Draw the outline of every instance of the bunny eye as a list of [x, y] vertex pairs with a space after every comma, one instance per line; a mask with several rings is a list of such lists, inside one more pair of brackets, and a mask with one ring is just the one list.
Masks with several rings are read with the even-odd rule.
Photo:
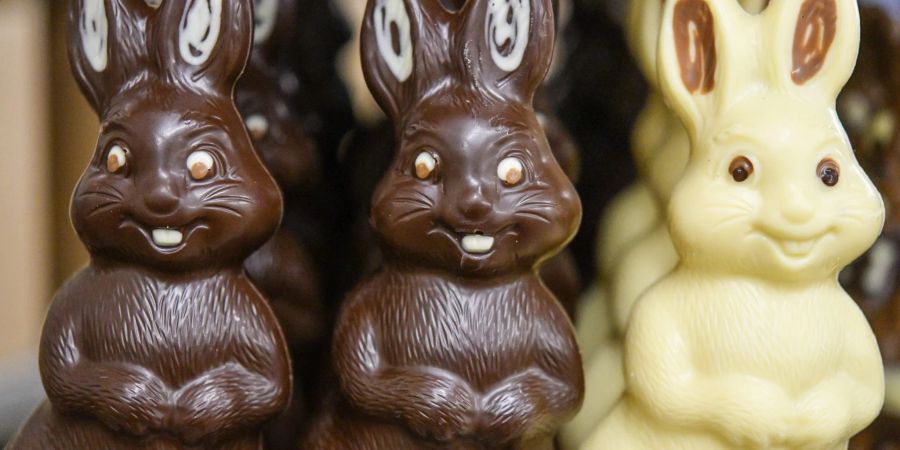
[[500, 161], [497, 170], [498, 177], [508, 186], [514, 186], [520, 183], [524, 177], [524, 166], [521, 160], [515, 157], [508, 157]]
[[205, 179], [212, 174], [214, 166], [214, 160], [212, 156], [209, 152], [200, 150], [202, 151], [196, 151], [190, 154], [187, 159], [187, 167], [192, 178], [197, 181]]
[[437, 161], [433, 154], [423, 150], [417, 157], [415, 161], [415, 171], [416, 177], [423, 180], [430, 177], [437, 165]]
[[109, 173], [119, 173], [127, 166], [127, 155], [124, 149], [119, 145], [113, 145], [108, 152], [106, 164], [106, 168]]
[[840, 173], [839, 165], [833, 160], [829, 158], [820, 162], [817, 169], [817, 173], [822, 182], [828, 187], [832, 187], [838, 184]]
[[732, 161], [729, 167], [729, 172], [734, 180], [735, 181], [740, 183], [746, 181], [752, 174], [754, 170], [754, 166], [750, 160], [743, 156], [739, 156]]
[[269, 122], [264, 116], [257, 114], [248, 117], [245, 121], [246, 126], [253, 140], [258, 141], [263, 139], [267, 136], [269, 129]]

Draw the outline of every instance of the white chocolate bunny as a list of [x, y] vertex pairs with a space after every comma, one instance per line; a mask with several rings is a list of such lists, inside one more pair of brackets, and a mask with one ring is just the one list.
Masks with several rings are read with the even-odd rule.
[[855, 0], [776, 0], [760, 15], [747, 14], [735, 0], [669, 0], [663, 20], [658, 57], [661, 86], [668, 101], [686, 126], [693, 148], [685, 175], [674, 191], [669, 209], [669, 227], [681, 261], [677, 269], [642, 295], [631, 316], [624, 347], [627, 393], [583, 448], [604, 449], [846, 448], [848, 439], [876, 417], [883, 401], [884, 382], [880, 355], [872, 332], [859, 309], [837, 282], [837, 272], [871, 246], [883, 225], [884, 208], [880, 197], [859, 166], [834, 110], [835, 98], [853, 70], [859, 43], [859, 19]]
[[[612, 338], [614, 325], [610, 316], [611, 312], [608, 303], [608, 282], [616, 268], [617, 263], [624, 253], [662, 221], [662, 212], [650, 186], [643, 178], [652, 164], [656, 151], [666, 140], [669, 131], [666, 122], [671, 114], [658, 96], [651, 96], [638, 117], [631, 138], [631, 152], [640, 176], [636, 181], [621, 191], [606, 208], [600, 220], [596, 242], [596, 264], [598, 271], [596, 280], [580, 301], [577, 317], [590, 319], [577, 321], [577, 329], [579, 344], [586, 361], [590, 360]], [[630, 3], [627, 24], [627, 39], [646, 78], [655, 80], [655, 46], [645, 44], [656, 39], [661, 8], [659, 2], [652, 2], [659, 11], [653, 16], [653, 8], [645, 12], [648, 1], [635, 0]], [[580, 415], [589, 414], [590, 409], [608, 410], [609, 402], [605, 402], [608, 407], [599, 407], [595, 401], [586, 404]], [[577, 419], [570, 424], [570, 428], [579, 427]]]

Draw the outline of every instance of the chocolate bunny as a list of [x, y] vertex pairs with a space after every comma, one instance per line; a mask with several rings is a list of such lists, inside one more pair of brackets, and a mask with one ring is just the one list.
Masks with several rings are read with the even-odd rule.
[[148, 2], [143, 0], [72, 0], [68, 17], [69, 55], [74, 74], [102, 124], [97, 150], [75, 191], [70, 210], [75, 229], [91, 254], [91, 263], [62, 286], [48, 312], [40, 346], [40, 374], [49, 400], [33, 415], [9, 449], [260, 449], [262, 426], [287, 406], [290, 392], [290, 368], [284, 339], [269, 306], [243, 272], [242, 261], [272, 236], [282, 212], [279, 190], [254, 151], [230, 95], [250, 53], [252, 22], [250, 0], [209, 0]]
[[900, 190], [897, 186], [897, 177], [900, 172], [900, 129], [897, 125], [900, 109], [900, 5], [876, 0], [860, 1], [861, 25], [861, 48], [856, 70], [838, 102], [840, 115], [848, 124], [848, 133], [862, 165], [881, 192], [889, 211], [884, 232], [871, 250], [841, 273], [841, 282], [858, 302], [871, 324], [879, 343], [886, 371], [886, 401], [881, 415], [872, 425], [851, 441], [850, 448], [858, 450], [892, 448], [900, 446], [900, 289], [898, 289], [900, 244]]
[[323, 413], [306, 443], [310, 449], [553, 448], [553, 434], [580, 406], [583, 388], [580, 358], [566, 313], [537, 276], [537, 266], [571, 240], [580, 220], [580, 204], [572, 185], [555, 160], [531, 104], [550, 63], [553, 35], [551, 0], [469, 0], [453, 11], [439, 0], [370, 0], [362, 32], [362, 58], [368, 84], [395, 126], [398, 149], [393, 164], [375, 191], [370, 222], [381, 241], [386, 262], [381, 270], [362, 282], [345, 301], [336, 328], [332, 359], [340, 387], [339, 400]]
[[[303, 420], [317, 389], [319, 361], [324, 361], [323, 349], [330, 329], [324, 311], [319, 268], [304, 239], [320, 233], [321, 226], [313, 200], [321, 178], [318, 150], [315, 143], [305, 132], [301, 115], [290, 99], [298, 95], [299, 83], [289, 66], [296, 18], [296, 0], [254, 0], [254, 44], [251, 59], [237, 86], [235, 100], [256, 149], [285, 195], [285, 223], [268, 242], [247, 259], [244, 265], [249, 276], [269, 301], [285, 333], [294, 363], [295, 388], [290, 415], [279, 421], [280, 441], [292, 441], [297, 422]], [[305, 235], [297, 230], [314, 230]]]
[[687, 168], [672, 195], [668, 210], [669, 229], [680, 260], [677, 268], [645, 292], [635, 305], [628, 324], [624, 347], [626, 394], [582, 449], [846, 449], [849, 438], [874, 420], [884, 398], [884, 376], [875, 338], [860, 309], [837, 281], [838, 273], [875, 243], [885, 217], [883, 202], [858, 163], [835, 110], [835, 100], [853, 71], [859, 46], [859, 18], [856, 0], [773, 0], [761, 14], [750, 14], [735, 0], [671, 0], [666, 3], [659, 39], [657, 61], [662, 92], [690, 135], [691, 153]]

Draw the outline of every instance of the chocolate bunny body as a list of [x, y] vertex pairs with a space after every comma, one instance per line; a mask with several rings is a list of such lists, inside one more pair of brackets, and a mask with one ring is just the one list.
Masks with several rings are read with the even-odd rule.
[[900, 64], [900, 5], [876, 0], [860, 1], [861, 25], [861, 47], [859, 61], [853, 76], [839, 99], [838, 105], [841, 116], [848, 125], [848, 133], [862, 165], [882, 194], [889, 212], [883, 234], [868, 252], [841, 273], [841, 282], [858, 302], [872, 326], [879, 344], [886, 372], [886, 400], [880, 417], [851, 442], [850, 448], [859, 450], [895, 448], [900, 445], [900, 289], [898, 289], [900, 245], [900, 192], [897, 182], [900, 166]]
[[299, 83], [290, 66], [295, 38], [296, 0], [259, 0], [254, 2], [254, 47], [248, 67], [238, 83], [235, 99], [256, 149], [285, 196], [285, 223], [270, 240], [246, 260], [245, 267], [251, 279], [270, 302], [286, 336], [293, 360], [295, 388], [290, 414], [280, 421], [278, 440], [292, 441], [298, 422], [302, 422], [315, 395], [320, 367], [324, 362], [324, 348], [331, 329], [324, 310], [323, 291], [320, 281], [321, 270], [306, 242], [322, 235], [322, 217], [317, 217], [316, 190], [320, 189], [321, 171], [317, 146], [305, 131], [301, 114], [290, 100], [298, 95]]
[[552, 448], [554, 431], [579, 409], [583, 390], [581, 364], [568, 316], [537, 276], [537, 266], [571, 239], [580, 219], [580, 204], [571, 184], [555, 160], [530, 102], [550, 63], [553, 35], [552, 7], [549, 0], [511, 1], [469, 0], [457, 10], [448, 10], [440, 0], [371, 0], [365, 15], [362, 53], [368, 84], [396, 127], [399, 151], [374, 194], [371, 222], [385, 252], [385, 267], [357, 287], [345, 302], [337, 324], [332, 359], [340, 386], [339, 399], [321, 418], [307, 442], [307, 448], [388, 449], [457, 448]]
[[658, 64], [662, 92], [690, 135], [691, 153], [687, 168], [669, 203], [669, 229], [680, 260], [676, 269], [642, 294], [631, 313], [624, 344], [626, 394], [582, 449], [846, 449], [849, 438], [874, 420], [884, 399], [884, 376], [875, 338], [860, 309], [837, 281], [839, 271], [866, 251], [876, 240], [884, 220], [884, 203], [859, 165], [835, 110], [835, 100], [853, 71], [859, 46], [859, 18], [856, 0], [773, 0], [761, 14], [749, 14], [735, 0], [672, 0], [666, 3], [659, 39]]
[[287, 406], [290, 390], [290, 370], [284, 340], [269, 306], [243, 272], [242, 261], [272, 235], [280, 218], [281, 204], [277, 187], [255, 153], [230, 95], [249, 55], [252, 25], [249, 0], [165, 1], [152, 7], [144, 0], [72, 0], [69, 15], [69, 50], [73, 71], [90, 103], [100, 116], [102, 125], [98, 147], [74, 194], [70, 211], [76, 231], [91, 253], [91, 264], [62, 286], [49, 310], [41, 341], [40, 362], [42, 380], [49, 400], [33, 415], [9, 449], [260, 449], [260, 428]]

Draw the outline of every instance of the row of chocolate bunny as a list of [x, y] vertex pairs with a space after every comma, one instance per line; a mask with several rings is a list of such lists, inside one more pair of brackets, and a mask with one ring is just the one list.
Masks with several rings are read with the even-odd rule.
[[[37, 410], [8, 448], [260, 448], [262, 426], [286, 409], [293, 389], [294, 408], [281, 420], [299, 429], [321, 360], [326, 338], [320, 269], [303, 234], [322, 230], [311, 207], [318, 180], [317, 154], [293, 103], [299, 81], [283, 68], [280, 37], [294, 33], [289, 2], [236, 0], [73, 0], [69, 2], [69, 55], [74, 75], [102, 123], [97, 149], [72, 198], [72, 221], [91, 255], [90, 264], [62, 286], [51, 306], [41, 339], [40, 366], [48, 401]], [[549, 447], [555, 429], [579, 408], [582, 389], [581, 365], [569, 319], [535, 272], [538, 262], [562, 248], [578, 227], [581, 206], [572, 184], [555, 161], [532, 100], [549, 67], [554, 39], [553, 11], [549, 0], [499, 3], [491, 0], [451, 3], [373, 0], [369, 4], [362, 33], [364, 70], [377, 98], [395, 125], [398, 150], [373, 199], [372, 223], [382, 245], [384, 265], [349, 296], [337, 324], [333, 356], [337, 390], [326, 402], [308, 439], [312, 448], [416, 448], [459, 439], [478, 446], [516, 445], [523, 441]], [[280, 190], [289, 195], [283, 228], [276, 231], [282, 211]], [[292, 383], [289, 348], [299, 383]], [[231, 97], [249, 59], [249, 68]]]
[[[562, 434], [566, 448], [846, 448], [848, 438], [866, 426], [879, 411], [884, 383], [880, 359], [869, 327], [837, 283], [838, 272], [871, 245], [883, 220], [881, 203], [854, 159], [858, 156], [894, 211], [889, 169], [898, 139], [894, 122], [900, 75], [893, 57], [900, 48], [900, 2], [861, 0], [863, 49], [856, 70], [839, 102], [841, 116], [847, 121], [850, 141], [834, 117], [835, 99], [853, 71], [861, 36], [856, 1], [780, 1], [721, 0], [666, 2], [633, 0], [629, 24], [632, 48], [654, 90], [634, 134], [635, 157], [645, 185], [626, 190], [612, 205], [600, 233], [599, 282], [579, 303], [579, 340], [586, 358], [587, 395], [584, 409]], [[855, 449], [890, 448], [899, 444], [897, 356], [896, 248], [891, 237], [896, 219], [888, 215], [885, 233], [871, 250], [839, 275], [873, 326], [887, 367], [887, 398], [882, 417], [850, 444]]]
[[[362, 70], [375, 98], [393, 125], [379, 140], [348, 145], [351, 156], [370, 152], [387, 167], [368, 171], [374, 191], [370, 220], [377, 239], [355, 238], [354, 221], [330, 217], [331, 203], [343, 199], [329, 178], [336, 163], [313, 147], [335, 137], [320, 117], [304, 121], [293, 57], [284, 44], [299, 40], [295, 10], [306, 6], [284, 0], [132, 0], [71, 0], [69, 23], [72, 70], [104, 124], [96, 153], [73, 198], [72, 221], [92, 255], [91, 264], [62, 287], [50, 309], [41, 344], [41, 372], [48, 398], [9, 448], [261, 448], [261, 427], [293, 403], [270, 434], [272, 448], [554, 448], [554, 434], [580, 407], [584, 390], [581, 362], [568, 316], [546, 285], [571, 307], [577, 287], [569, 255], [550, 259], [541, 279], [536, 270], [574, 236], [582, 209], [571, 182], [576, 168], [567, 135], [548, 109], [536, 114], [532, 104], [550, 66], [554, 43], [554, 7], [549, 0], [370, 0], [362, 17]], [[772, 6], [734, 0], [681, 0], [633, 1], [632, 40], [648, 79], [656, 86], [656, 37], [662, 93], [655, 93], [634, 137], [646, 185], [642, 219], [617, 212], [607, 232], [603, 299], [583, 301], [580, 336], [589, 356], [588, 408], [562, 437], [573, 447], [592, 434], [586, 448], [839, 447], [872, 419], [881, 397], [880, 362], [867, 324], [832, 278], [874, 240], [884, 211], [833, 117], [834, 98], [852, 71], [859, 31], [854, 0], [773, 0]], [[334, 308], [325, 301], [342, 290], [329, 273], [366, 264], [353, 259], [369, 260], [376, 269], [348, 295], [335, 324], [331, 356], [326, 353]], [[284, 224], [276, 233], [281, 204], [270, 172], [286, 196]], [[238, 86], [235, 106], [231, 93], [249, 57], [250, 63]], [[671, 193], [669, 228], [661, 217]], [[662, 280], [631, 310], [642, 290]], [[601, 421], [624, 390], [624, 399]], [[310, 420], [309, 404], [321, 404]], [[604, 301], [614, 304], [610, 321]]]

